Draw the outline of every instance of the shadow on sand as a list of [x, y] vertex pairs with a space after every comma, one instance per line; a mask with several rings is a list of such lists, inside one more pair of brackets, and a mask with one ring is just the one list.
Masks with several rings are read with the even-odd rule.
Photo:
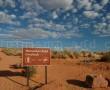
[[[3, 77], [13, 82], [14, 83], [18, 84], [22, 86], [28, 86], [25, 84], [19, 83], [19, 82], [12, 78], [10, 77], [19, 76], [26, 78], [26, 77], [23, 76], [22, 73], [18, 72], [13, 72], [9, 70], [2, 70], [4, 71], [0, 71], [0, 77]], [[35, 86], [32, 90], [34, 90], [43, 86], [44, 84], [37, 82], [31, 79], [30, 80], [30, 81], [35, 83], [39, 84], [39, 86]]]
[[4, 71], [0, 71], [0, 77], [4, 77], [13, 76], [21, 76], [23, 74], [19, 72], [13, 72], [9, 70], [2, 70]]
[[88, 85], [87, 86], [85, 81], [75, 80], [67, 80], [67, 83], [70, 84], [74, 85], [85, 88], [89, 88]]
[[3, 77], [13, 82], [23, 86], [27, 86], [20, 83], [15, 80], [14, 80], [11, 78], [9, 77], [18, 76], [22, 76], [22, 73], [18, 72], [13, 72], [9, 70], [2, 70], [4, 71], [0, 71], [0, 77]]
[[12, 79], [8, 77], [6, 77], [6, 78], [14, 83], [18, 84], [22, 86], [27, 86], [23, 84], [18, 82], [17, 81]]

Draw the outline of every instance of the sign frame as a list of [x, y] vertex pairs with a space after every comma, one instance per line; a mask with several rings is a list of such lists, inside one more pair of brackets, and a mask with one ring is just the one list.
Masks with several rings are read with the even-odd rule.
[[[26, 49], [26, 48], [22, 48], [22, 66], [26, 66], [27, 68], [28, 66], [47, 66], [50, 65], [50, 61], [51, 61], [51, 48], [42, 47], [44, 48], [38, 47], [38, 48], [37, 47], [36, 48], [29, 48], [29, 49], [48, 49], [49, 50], [49, 55], [50, 57], [49, 57], [50, 60], [49, 60], [49, 64], [45, 64], [43, 65], [42, 63], [41, 65], [36, 65], [36, 64], [33, 64], [33, 65], [24, 65], [23, 61], [24, 61], [23, 49]], [[27, 47], [28, 48], [28, 47]]]

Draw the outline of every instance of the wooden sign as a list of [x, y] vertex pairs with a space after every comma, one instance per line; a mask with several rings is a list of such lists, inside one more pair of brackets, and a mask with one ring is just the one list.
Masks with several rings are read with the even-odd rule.
[[50, 56], [51, 58], [50, 53], [50, 49], [48, 48], [23, 48], [23, 66], [27, 66], [40, 65], [49, 65], [50, 63]]

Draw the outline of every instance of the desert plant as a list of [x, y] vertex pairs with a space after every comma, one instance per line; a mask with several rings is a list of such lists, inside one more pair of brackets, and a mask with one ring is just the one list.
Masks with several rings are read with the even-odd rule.
[[73, 52], [73, 55], [76, 57], [74, 58], [78, 58], [80, 56], [78, 52]]
[[63, 51], [52, 51], [52, 56], [51, 57], [55, 59], [56, 58], [66, 59], [67, 56], [65, 52]]
[[78, 58], [80, 56], [79, 52], [77, 52], [66, 50], [62, 50], [64, 51], [52, 51], [52, 56], [51, 57], [55, 59], [55, 58], [59, 58], [64, 59], [69, 58], [73, 59], [74, 58]]
[[68, 50], [65, 50], [63, 51], [68, 58], [74, 58], [73, 52]]
[[61, 53], [60, 51], [60, 55], [59, 58], [66, 59], [67, 58], [67, 54], [62, 51]]
[[58, 52], [56, 51], [52, 51], [51, 59], [52, 58], [57, 58], [57, 56]]
[[32, 66], [30, 67], [24, 67], [22, 68], [26, 71], [24, 73], [23, 71], [23, 76], [25, 76], [25, 78], [28, 74], [30, 76], [28, 77], [33, 77], [36, 73], [36, 68]]
[[22, 50], [18, 48], [3, 48], [2, 51], [3, 52], [7, 55], [10, 55], [8, 56], [12, 55], [17, 56], [21, 55]]
[[100, 61], [105, 62], [110, 62], [110, 52], [106, 52], [108, 53], [105, 53], [102, 57]]

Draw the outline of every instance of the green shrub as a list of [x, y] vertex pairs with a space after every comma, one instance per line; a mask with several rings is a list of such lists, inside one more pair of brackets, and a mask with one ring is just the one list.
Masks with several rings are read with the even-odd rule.
[[27, 77], [28, 74], [30, 78], [31, 77], [35, 74], [36, 74], [36, 68], [32, 66], [26, 67], [25, 65], [24, 67], [20, 64], [15, 64], [11, 66], [15, 69], [22, 69], [22, 75], [26, 77]]
[[[32, 66], [30, 67], [31, 66], [27, 67], [23, 67], [25, 71], [23, 74], [23, 76], [27, 77], [25, 76], [29, 75], [29, 77], [33, 77], [36, 73], [36, 68]], [[28, 73], [28, 71], [29, 71], [29, 72]]]
[[66, 59], [67, 56], [65, 52], [63, 51], [52, 51], [52, 56], [51, 57], [55, 59], [56, 58]]
[[67, 54], [63, 52], [60, 52], [59, 58], [64, 59], [68, 58], [67, 57]]
[[77, 52], [75, 52], [67, 50], [62, 50], [64, 51], [52, 51], [52, 55], [51, 58], [55, 58], [53, 59], [58, 58], [64, 59], [69, 58], [73, 59], [74, 58], [78, 58], [79, 57], [79, 53]]
[[10, 55], [19, 56], [22, 54], [22, 50], [18, 48], [3, 48], [2, 51], [3, 52], [7, 55], [12, 56]]
[[78, 52], [73, 52], [73, 55], [76, 57], [74, 58], [78, 58], [80, 56]]
[[106, 54], [102, 56], [101, 61], [104, 62], [110, 62], [110, 52], [106, 53]]
[[63, 53], [65, 54], [66, 58], [70, 58], [73, 59], [74, 57], [73, 52], [68, 50], [64, 50]]
[[56, 51], [52, 51], [51, 58], [57, 58], [57, 56], [58, 52]]

